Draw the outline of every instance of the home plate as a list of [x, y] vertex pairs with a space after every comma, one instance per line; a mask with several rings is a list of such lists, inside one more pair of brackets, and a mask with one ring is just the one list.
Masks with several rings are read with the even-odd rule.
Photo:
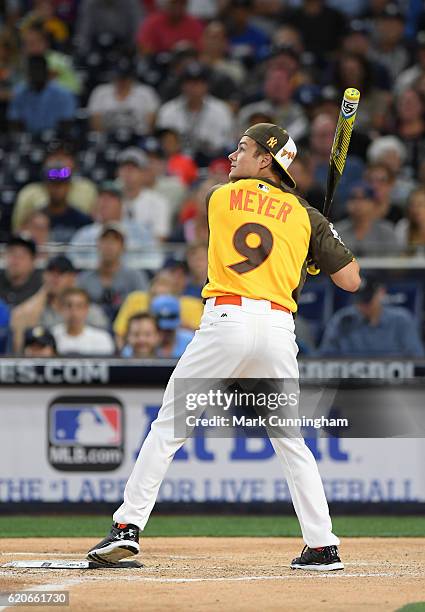
[[50, 569], [54, 570], [59, 569], [75, 570], [90, 569], [97, 569], [101, 568], [110, 569], [123, 569], [140, 568], [144, 566], [136, 561], [123, 561], [112, 564], [103, 564], [86, 560], [79, 561], [71, 560], [26, 560], [21, 561], [14, 561], [3, 564], [1, 567], [6, 568], [33, 568]]

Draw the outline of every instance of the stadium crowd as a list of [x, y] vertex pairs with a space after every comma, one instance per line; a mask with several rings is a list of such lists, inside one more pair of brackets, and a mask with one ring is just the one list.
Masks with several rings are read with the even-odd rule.
[[[399, 254], [406, 258], [406, 271], [411, 257], [425, 254], [425, 11], [422, 0], [139, 0], [1, 0], [0, 23], [0, 354], [33, 356], [68, 355], [113, 355], [125, 358], [179, 358], [194, 334], [202, 313], [201, 290], [206, 277], [208, 229], [204, 197], [212, 185], [226, 181], [230, 165], [227, 157], [248, 125], [273, 121], [286, 128], [297, 144], [298, 154], [291, 167], [299, 193], [320, 210], [323, 202], [330, 151], [343, 90], [350, 85], [361, 90], [361, 101], [346, 168], [337, 190], [332, 213], [335, 227], [355, 255], [375, 258]], [[423, 276], [417, 274], [412, 308], [403, 309], [373, 274], [352, 303], [338, 303], [338, 296], [327, 296], [333, 307], [323, 309], [322, 320], [305, 314], [302, 303], [297, 323], [300, 352], [311, 355], [423, 357]], [[343, 334], [346, 344], [336, 342]]]

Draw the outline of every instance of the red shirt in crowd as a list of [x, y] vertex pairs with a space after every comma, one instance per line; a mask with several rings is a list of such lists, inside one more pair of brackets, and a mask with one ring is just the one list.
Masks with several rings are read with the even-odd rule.
[[158, 11], [151, 14], [146, 17], [140, 26], [137, 35], [137, 43], [143, 52], [152, 53], [162, 52], [171, 50], [179, 41], [187, 41], [192, 43], [196, 48], [200, 48], [203, 25], [200, 20], [190, 15], [185, 15], [179, 22], [171, 21], [168, 14], [162, 11]]

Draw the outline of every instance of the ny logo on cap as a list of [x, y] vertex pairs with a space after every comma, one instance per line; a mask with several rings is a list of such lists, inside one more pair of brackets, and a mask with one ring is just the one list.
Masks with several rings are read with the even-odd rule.
[[273, 148], [277, 145], [277, 141], [278, 142], [276, 137], [270, 137], [267, 141], [267, 146], [271, 147], [269, 148]]

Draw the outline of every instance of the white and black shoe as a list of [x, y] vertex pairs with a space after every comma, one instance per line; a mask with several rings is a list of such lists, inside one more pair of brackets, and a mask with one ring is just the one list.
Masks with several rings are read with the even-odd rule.
[[344, 566], [338, 554], [338, 549], [335, 545], [318, 548], [310, 548], [305, 546], [300, 556], [294, 559], [291, 564], [291, 569], [300, 569], [318, 571], [324, 571], [343, 570]]
[[87, 552], [87, 559], [101, 564], [115, 564], [121, 560], [138, 554], [140, 550], [139, 541], [139, 529], [136, 525], [114, 523], [108, 536]]

